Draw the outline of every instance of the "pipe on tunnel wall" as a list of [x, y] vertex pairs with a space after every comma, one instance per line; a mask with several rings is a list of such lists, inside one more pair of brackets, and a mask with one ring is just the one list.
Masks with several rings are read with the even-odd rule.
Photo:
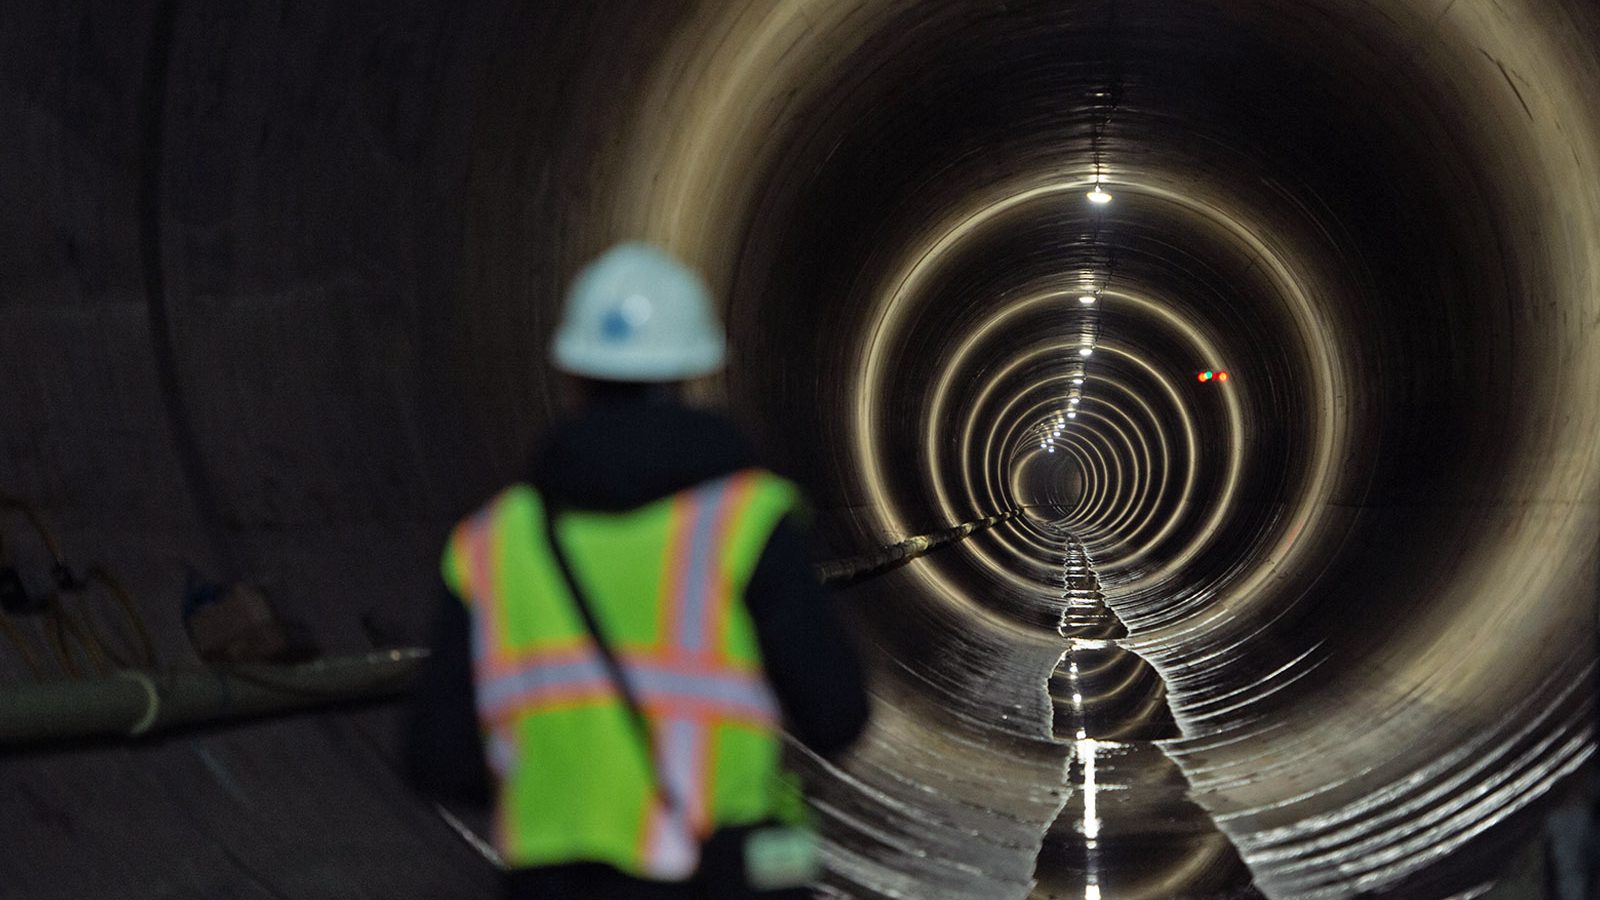
[[140, 737], [190, 726], [206, 726], [263, 715], [276, 715], [333, 704], [381, 699], [405, 693], [428, 651], [408, 648], [288, 665], [250, 665], [228, 670], [164, 671], [119, 670], [110, 676], [10, 687], [0, 691], [0, 746], [12, 748], [90, 738]]
[[[280, 715], [326, 706], [380, 700], [408, 693], [430, 651], [425, 648], [404, 648], [288, 664], [251, 664], [190, 670], [119, 669], [106, 676], [0, 687], [0, 747], [50, 746], [81, 739], [136, 738], [191, 726], [214, 726], [257, 716]], [[1007, 511], [925, 534], [917, 535], [859, 556], [816, 563], [813, 568], [819, 583], [834, 588], [853, 584], [891, 570], [1014, 518], [1016, 511]]]

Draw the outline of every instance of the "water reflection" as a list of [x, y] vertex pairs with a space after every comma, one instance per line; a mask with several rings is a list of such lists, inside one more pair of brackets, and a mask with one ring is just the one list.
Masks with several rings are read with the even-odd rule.
[[1019, 898], [1137, 900], [1258, 897], [1233, 846], [1189, 796], [1189, 785], [1157, 742], [1179, 736], [1160, 676], [1143, 659], [1119, 646], [1128, 631], [1106, 605], [1090, 561], [1078, 544], [1063, 535], [1059, 570], [1040, 569], [1036, 593], [984, 599], [1030, 613], [1027, 622], [973, 614], [945, 598], [929, 597], [926, 587], [902, 570], [851, 588], [843, 595], [857, 630], [872, 643], [874, 720], [861, 745], [835, 766], [805, 756], [798, 765], [811, 784], [826, 867], [825, 896], [866, 900], [989, 900]]
[[1034, 898], [1136, 900], [1140, 898], [1258, 898], [1249, 875], [1230, 842], [1188, 795], [1188, 783], [1156, 742], [1180, 735], [1166, 702], [1165, 685], [1146, 661], [1117, 645], [1127, 631], [1105, 602], [1083, 547], [1068, 538], [1062, 561], [1061, 599], [1065, 602], [1059, 630], [1068, 645], [1048, 683], [1055, 709], [1054, 735], [1071, 748], [1064, 779], [1069, 798], [1046, 836], [1035, 872]]

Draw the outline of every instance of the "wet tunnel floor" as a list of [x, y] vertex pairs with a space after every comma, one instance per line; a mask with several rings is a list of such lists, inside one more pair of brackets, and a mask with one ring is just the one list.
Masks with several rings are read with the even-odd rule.
[[1189, 798], [1186, 778], [1155, 742], [1181, 736], [1166, 700], [1166, 688], [1158, 673], [1144, 659], [1114, 643], [1128, 631], [1105, 602], [1090, 562], [1080, 543], [1065, 538], [1061, 596], [1065, 604], [1060, 629], [1069, 644], [1047, 685], [1054, 707], [1054, 738], [1071, 746], [1066, 771], [1067, 802], [1047, 832], [1036, 863], [1033, 900], [1179, 898], [1260, 898], [1235, 848], [1204, 811]]
[[963, 597], [932, 598], [927, 584], [905, 567], [842, 590], [840, 607], [872, 646], [873, 716], [867, 732], [849, 754], [831, 763], [797, 750], [790, 762], [807, 782], [825, 865], [822, 896], [854, 900], [997, 900], [1001, 898], [1258, 898], [1234, 847], [1188, 794], [1188, 783], [1156, 742], [1179, 736], [1160, 676], [1150, 664], [1115, 643], [1127, 631], [1106, 604], [1082, 546], [1061, 532], [1061, 574], [1040, 579], [1033, 595], [1016, 598], [1038, 617], [1025, 625], [962, 608]]

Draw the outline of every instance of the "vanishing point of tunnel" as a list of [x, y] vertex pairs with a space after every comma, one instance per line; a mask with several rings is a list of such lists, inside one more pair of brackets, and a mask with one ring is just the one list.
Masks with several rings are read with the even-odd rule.
[[[698, 399], [731, 411], [773, 465], [806, 488], [819, 560], [914, 554], [833, 593], [869, 665], [873, 722], [857, 748], [833, 763], [791, 748], [809, 783], [826, 862], [825, 896], [869, 898], [1500, 897], [1541, 849], [1561, 811], [1592, 804], [1600, 528], [1600, 8], [1591, 0], [614, 0], [600, 1], [0, 3], [0, 572], [7, 597], [50, 596], [42, 610], [0, 613], [0, 898], [494, 897], [494, 873], [463, 824], [410, 795], [395, 773], [400, 693], [360, 673], [405, 663], [425, 638], [428, 590], [448, 527], [520, 472], [562, 402], [544, 354], [566, 284], [586, 259], [623, 238], [657, 242], [704, 272], [729, 328], [731, 366]], [[203, 670], [185, 603], [200, 581], [245, 584], [302, 653], [380, 696], [232, 697], [261, 716], [186, 724], [83, 738], [96, 711]]]

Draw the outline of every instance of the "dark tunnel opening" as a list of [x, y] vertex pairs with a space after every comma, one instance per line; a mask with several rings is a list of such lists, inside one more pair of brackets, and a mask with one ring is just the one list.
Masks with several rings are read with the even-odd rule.
[[[839, 769], [814, 763], [834, 891], [858, 897], [1081, 896], [1173, 896], [1215, 874], [1216, 897], [1464, 896], [1496, 879], [1592, 756], [1600, 465], [1600, 15], [1587, 0], [1419, 0], [928, 2], [817, 0], [527, 5], [485, 0], [445, 5], [142, 4], [137, 15], [76, 6], [3, 14], [0, 111], [20, 138], [0, 154], [6, 265], [0, 269], [0, 493], [31, 497], [79, 544], [126, 567], [166, 656], [188, 653], [175, 605], [185, 561], [234, 562], [333, 649], [359, 647], [373, 609], [417, 627], [439, 540], [448, 525], [522, 467], [560, 401], [543, 350], [572, 272], [612, 240], [650, 238], [704, 269], [728, 320], [733, 364], [703, 399], [726, 404], [812, 496], [824, 555], [842, 557], [1015, 509], [1023, 514], [841, 593], [874, 674], [875, 723], [860, 757]], [[172, 783], [117, 788], [106, 804], [157, 809], [165, 834], [204, 830], [230, 803], [288, 789], [265, 760], [308, 754], [327, 792], [361, 781], [343, 825], [375, 833], [401, 789], [352, 767], [387, 756], [380, 710], [253, 726], [237, 735], [28, 761], [28, 803], [4, 831], [38, 851], [0, 866], [0, 877], [40, 897], [92, 895], [172, 858], [140, 837], [81, 832], [50, 846], [25, 823], [111, 814], [77, 806], [100, 779], [165, 765], [217, 783], [190, 806], [151, 799]], [[1123, 782], [1100, 801], [1153, 828], [1177, 804], [1212, 831], [1154, 865], [1115, 858], [1156, 838], [1108, 827], [1105, 873], [1084, 848], [1096, 751], [1103, 778], [1161, 765], [1158, 789]], [[362, 846], [368, 863], [419, 891], [471, 856], [414, 809], [399, 836]], [[139, 102], [160, 7], [174, 12], [159, 122]], [[160, 258], [140, 259], [140, 178], [158, 179]], [[246, 828], [214, 829], [217, 855], [238, 857]], [[145, 127], [162, 136], [160, 171], [141, 171]], [[294, 896], [321, 896], [312, 877], [266, 874]], [[285, 850], [277, 858], [332, 872], [346, 861]], [[1062, 709], [1078, 679], [1108, 688]], [[147, 292], [151, 264], [164, 276], [159, 317]], [[62, 877], [74, 858], [118, 860]]]

